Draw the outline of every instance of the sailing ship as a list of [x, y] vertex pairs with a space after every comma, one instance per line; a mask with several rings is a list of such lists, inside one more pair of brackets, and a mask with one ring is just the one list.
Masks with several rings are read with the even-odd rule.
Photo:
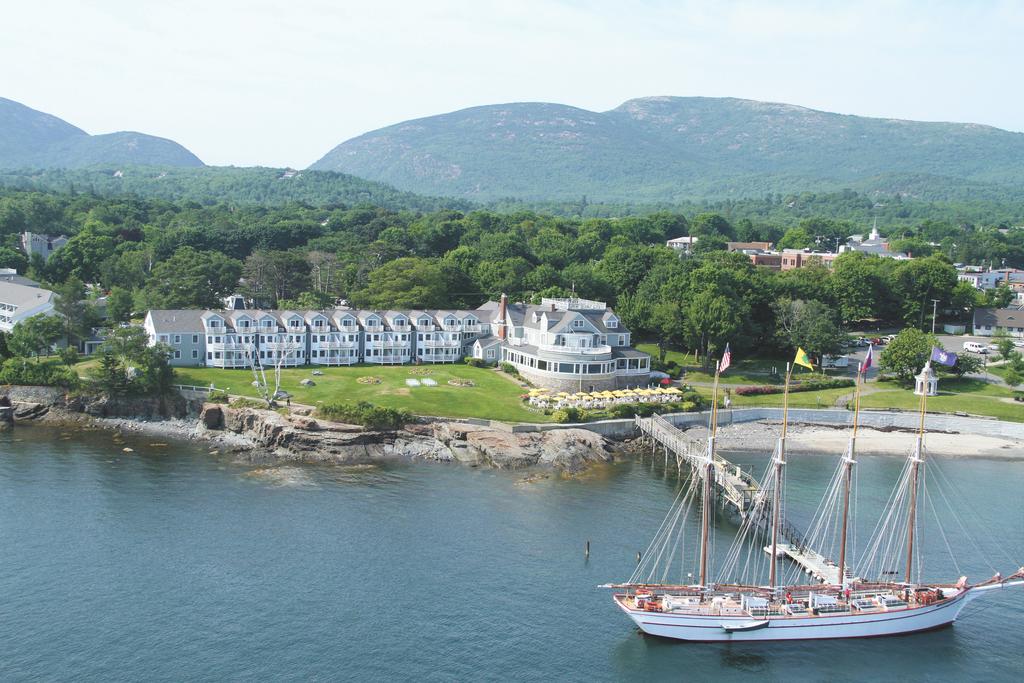
[[[889, 636], [937, 629], [952, 624], [966, 605], [985, 593], [1024, 584], [1024, 566], [1005, 578], [998, 573], [979, 583], [969, 583], [965, 576], [947, 583], [924, 581], [920, 544], [922, 510], [936, 511], [925, 499], [928, 487], [938, 488], [939, 496], [948, 500], [950, 482], [930, 465], [926, 483], [925, 421], [928, 390], [921, 391], [915, 441], [879, 521], [858, 562], [853, 562], [856, 448], [861, 391], [872, 356], [870, 351], [856, 374], [852, 431], [848, 444], [805, 536], [801, 537], [784, 521], [786, 449], [792, 364], [787, 364], [781, 432], [763, 481], [741, 515], [738, 532], [714, 580], [708, 563], [714, 540], [710, 532], [716, 515], [714, 477], [723, 470], [716, 466], [717, 397], [720, 373], [730, 364], [728, 351], [716, 368], [709, 432], [702, 460], [693, 467], [694, 475], [685, 483], [629, 582], [605, 586], [615, 589], [614, 602], [644, 633], [673, 639], [704, 642], [798, 640]], [[689, 512], [700, 507], [700, 532], [695, 544], [685, 542]], [[799, 349], [795, 363], [810, 365], [806, 355]], [[785, 557], [796, 559], [785, 578]], [[803, 572], [813, 573], [821, 583], [807, 582]], [[672, 570], [679, 571], [679, 582], [668, 580]], [[952, 519], [965, 530], [954, 511]]]

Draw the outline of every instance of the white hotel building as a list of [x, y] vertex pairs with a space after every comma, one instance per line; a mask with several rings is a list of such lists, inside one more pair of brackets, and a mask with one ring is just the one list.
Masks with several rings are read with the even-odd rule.
[[509, 304], [504, 296], [500, 302], [489, 302], [475, 310], [423, 310], [381, 311], [340, 309], [319, 311], [259, 310], [150, 310], [143, 324], [151, 342], [170, 345], [173, 365], [247, 369], [253, 360], [264, 366], [279, 364], [289, 367], [316, 365], [455, 363], [470, 355], [490, 363], [509, 362], [526, 378], [541, 386], [577, 391], [642, 386], [650, 381], [650, 355], [631, 349], [631, 334], [604, 303], [577, 299], [546, 299], [541, 305]]

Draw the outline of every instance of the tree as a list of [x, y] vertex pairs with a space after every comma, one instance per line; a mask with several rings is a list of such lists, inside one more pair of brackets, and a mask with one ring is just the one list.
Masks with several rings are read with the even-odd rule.
[[994, 341], [1001, 359], [1005, 361], [1009, 360], [1015, 351], [1013, 340], [1005, 331], [1001, 330], [994, 335]]
[[168, 259], [154, 266], [152, 275], [144, 290], [144, 298], [148, 305], [155, 308], [219, 308], [222, 304], [222, 298], [235, 291], [241, 271], [241, 263], [218, 252], [210, 251], [198, 251], [190, 247], [181, 247]]
[[107, 316], [110, 321], [116, 323], [126, 323], [130, 321], [133, 310], [133, 298], [131, 292], [121, 287], [116, 286], [111, 288], [107, 298]]
[[85, 300], [85, 286], [81, 281], [72, 276], [63, 284], [55, 288], [56, 299], [54, 305], [54, 310], [59, 316], [63, 324], [63, 332], [66, 345], [71, 345], [72, 341], [80, 339], [85, 336], [97, 317], [91, 307]]
[[333, 305], [334, 297], [324, 292], [316, 291], [307, 291], [300, 294], [294, 299], [278, 299], [277, 306], [282, 309], [300, 310], [303, 309], [324, 309]]
[[742, 304], [712, 290], [708, 289], [693, 296], [686, 305], [684, 316], [687, 341], [694, 345], [707, 360], [712, 352], [723, 348], [728, 341], [738, 336], [748, 310]]
[[880, 355], [879, 362], [880, 368], [884, 371], [892, 373], [902, 382], [910, 382], [930, 358], [932, 347], [940, 346], [933, 335], [923, 332], [917, 328], [908, 327], [899, 332], [894, 340], [886, 346]]
[[28, 267], [28, 258], [20, 251], [4, 246], [0, 246], [0, 268], [12, 268], [16, 270], [20, 273], [25, 273]]
[[832, 311], [824, 303], [814, 300], [806, 301], [800, 300], [780, 299], [773, 304], [776, 320], [776, 335], [781, 345], [792, 350], [803, 348], [821, 357], [827, 354], [835, 354], [840, 351], [845, 335], [834, 319]]
[[39, 314], [28, 318], [18, 323], [8, 337], [8, 346], [15, 356], [28, 357], [33, 356], [48, 355], [54, 344], [63, 337], [64, 329], [63, 323], [58, 317]]
[[[979, 356], [962, 353], [957, 355], [957, 362], [947, 370], [957, 377], [962, 377], [967, 374], [978, 373], [982, 368], [983, 362]], [[945, 369], [945, 366], [941, 366], [940, 369]]]
[[142, 327], [116, 327], [109, 331], [106, 339], [100, 349], [101, 357], [100, 367], [91, 375], [95, 384], [108, 393], [119, 394], [126, 393], [146, 395], [163, 395], [169, 392], [175, 374], [170, 364], [171, 349], [162, 343], [150, 347], [148, 336]]
[[814, 237], [804, 228], [800, 226], [788, 229], [779, 241], [777, 247], [779, 249], [803, 249], [808, 248], [814, 245]]
[[73, 237], [47, 261], [45, 269], [51, 281], [60, 282], [72, 277], [84, 282], [96, 282], [100, 280], [101, 266], [114, 252], [115, 245], [112, 237], [98, 233], [93, 227], [88, 227]]
[[449, 295], [446, 286], [446, 279], [441, 264], [435, 259], [424, 259], [416, 257], [406, 257], [394, 260], [375, 270], [370, 275], [367, 288], [353, 295], [353, 300], [369, 308], [387, 308], [391, 309], [412, 308], [443, 308], [447, 303]]
[[735, 240], [736, 233], [732, 225], [723, 217], [716, 213], [706, 212], [696, 215], [690, 224], [689, 235], [700, 236], [715, 234], [719, 235], [729, 240]]

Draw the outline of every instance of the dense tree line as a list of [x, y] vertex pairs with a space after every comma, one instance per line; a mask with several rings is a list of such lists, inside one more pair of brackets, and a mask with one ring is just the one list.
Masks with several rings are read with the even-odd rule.
[[[149, 199], [10, 191], [0, 194], [0, 266], [12, 266], [55, 287], [63, 294], [67, 338], [79, 337], [89, 325], [87, 298], [106, 292], [109, 317], [120, 322], [149, 308], [215, 307], [223, 296], [240, 291], [261, 306], [322, 307], [342, 299], [361, 307], [473, 307], [504, 292], [517, 301], [574, 294], [614, 304], [636, 335], [709, 353], [720, 349], [729, 340], [737, 350], [802, 346], [820, 354], [836, 349], [839, 329], [864, 321], [927, 327], [935, 298], [943, 315], [964, 318], [975, 305], [1000, 302], [1007, 292], [996, 291], [986, 299], [957, 279], [952, 261], [988, 261], [1024, 266], [1024, 230], [969, 226], [929, 219], [900, 231], [902, 241], [917, 240], [930, 249], [913, 248], [922, 258], [900, 261], [854, 253], [841, 255], [831, 270], [813, 266], [780, 273], [754, 268], [745, 255], [725, 252], [726, 240], [776, 240], [795, 247], [830, 247], [858, 229], [855, 222], [828, 216], [805, 217], [784, 226], [705, 211], [687, 215], [665, 211], [617, 218], [570, 218], [525, 211], [511, 212], [438, 210], [426, 213], [369, 206], [264, 206], [205, 205]], [[70, 235], [70, 242], [46, 263], [27, 260], [17, 249], [17, 234], [23, 230]], [[666, 239], [687, 234], [700, 236], [695, 254], [683, 258], [663, 245]]]

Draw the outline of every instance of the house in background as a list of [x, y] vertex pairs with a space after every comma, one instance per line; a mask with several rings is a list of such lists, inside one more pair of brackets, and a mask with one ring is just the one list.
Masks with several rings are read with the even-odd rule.
[[44, 262], [48, 260], [52, 254], [60, 249], [68, 242], [68, 238], [63, 235], [55, 237], [45, 234], [25, 232], [20, 235], [22, 249], [29, 258], [34, 254], [38, 254], [43, 258]]
[[1012, 338], [1024, 338], [1024, 309], [1016, 307], [1000, 308], [983, 308], [975, 309], [973, 320], [974, 335], [990, 337], [1003, 331]]
[[38, 314], [52, 314], [54, 309], [55, 294], [51, 291], [37, 286], [31, 286], [0, 280], [0, 332], [11, 332], [16, 325], [23, 320]]

